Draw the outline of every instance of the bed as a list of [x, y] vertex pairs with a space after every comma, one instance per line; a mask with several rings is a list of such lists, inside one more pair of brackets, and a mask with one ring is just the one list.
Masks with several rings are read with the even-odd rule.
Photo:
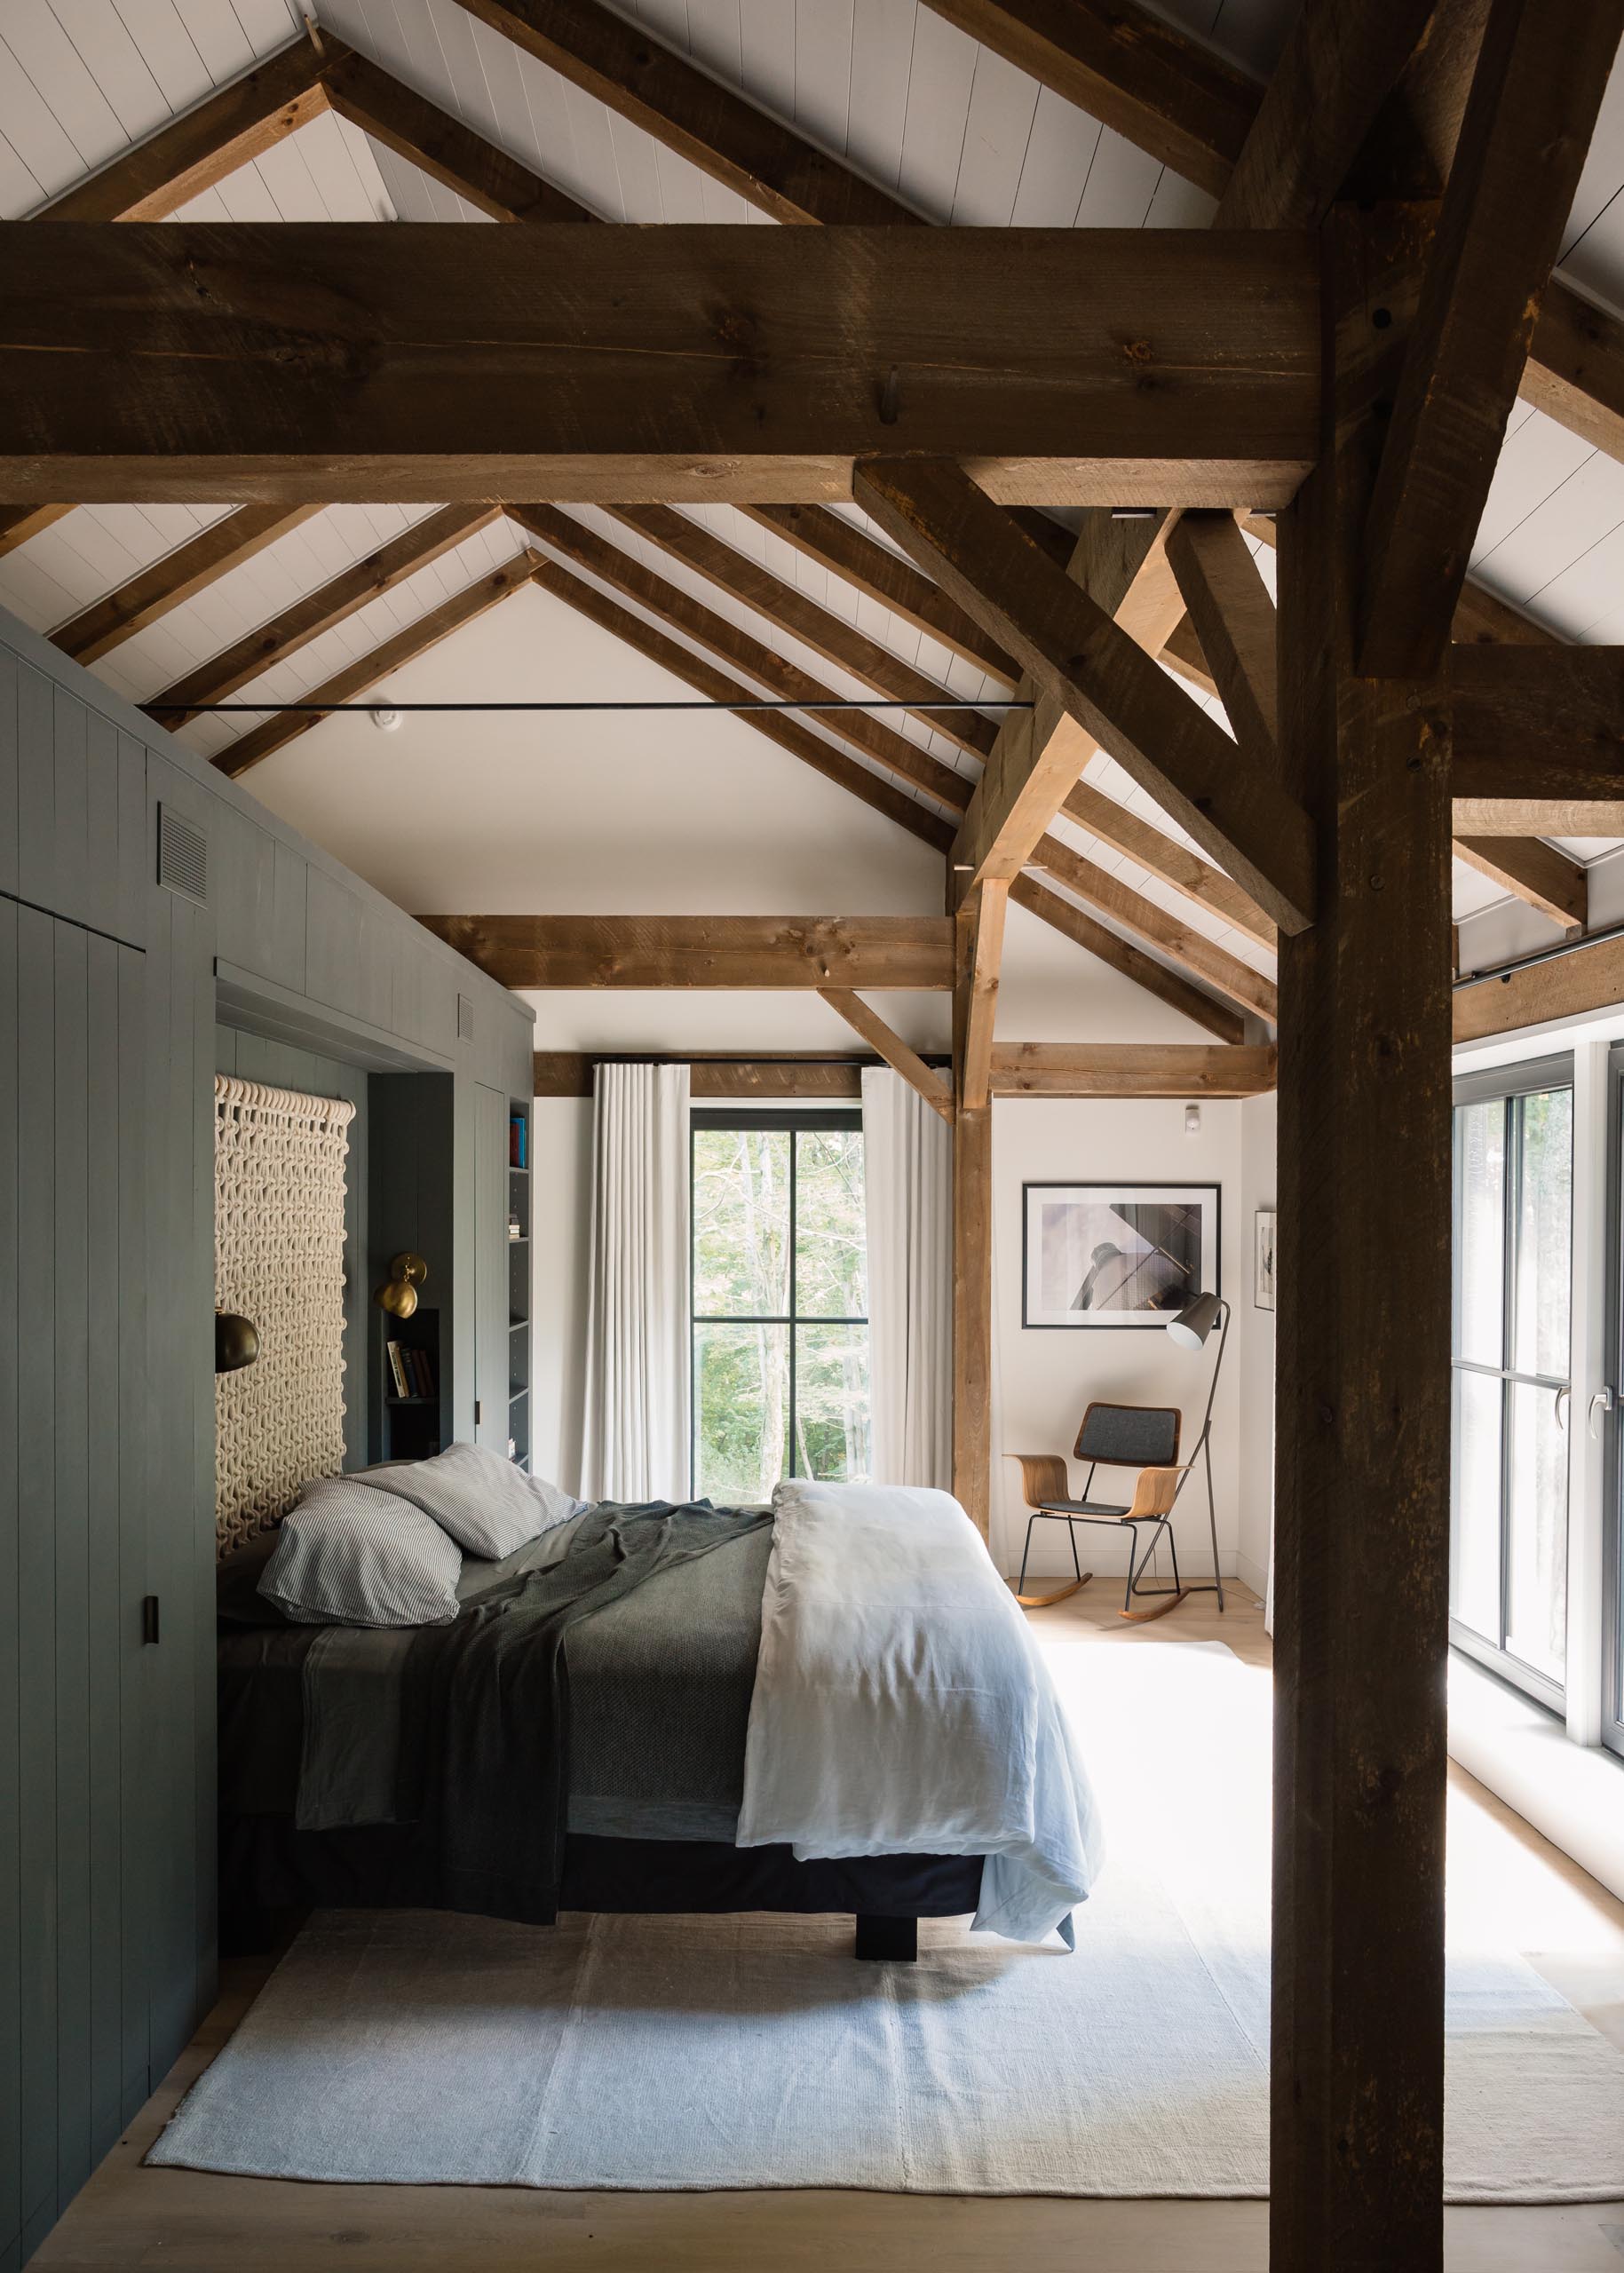
[[[654, 1572], [569, 1628], [562, 1651], [568, 1704], [559, 1743], [557, 1882], [538, 1897], [518, 1873], [464, 1870], [467, 1825], [435, 1802], [460, 1744], [468, 1777], [501, 1760], [500, 1808], [521, 1826], [550, 1763], [526, 1757], [511, 1695], [494, 1721], [485, 1707], [514, 1676], [470, 1657], [469, 1641], [494, 1605], [525, 1588], [556, 1585], [603, 1528], [596, 1509], [556, 1526], [501, 1562], [464, 1561], [452, 1624], [384, 1631], [291, 1623], [257, 1588], [274, 1538], [257, 1540], [220, 1564], [218, 1665], [222, 1935], [233, 1946], [264, 1946], [287, 1914], [318, 1906], [445, 1907], [544, 1921], [558, 1909], [606, 1912], [833, 1911], [856, 1918], [858, 1956], [910, 1956], [917, 1918], [986, 1911], [986, 1847], [1010, 1842], [977, 1839], [986, 1809], [915, 1805], [910, 1780], [940, 1786], [906, 1718], [922, 1718], [943, 1757], [986, 1748], [910, 1671], [907, 1699], [887, 1700], [868, 1661], [829, 1683], [827, 1638], [813, 1642], [820, 1663], [796, 1685], [802, 1626], [829, 1582], [792, 1564], [795, 1512], [732, 1509], [703, 1556]], [[867, 1768], [853, 1780], [854, 1727], [818, 1725], [831, 1685], [836, 1715], [863, 1715], [854, 1731], [896, 1753], [893, 1791], [876, 1792]], [[902, 1596], [908, 1556], [885, 1528], [849, 1525], [849, 1500], [837, 1532], [843, 1568], [860, 1532]], [[1068, 1900], [1081, 1898], [1098, 1855], [1081, 1770], [1081, 1844], [1057, 1880]], [[833, 1795], [841, 1821], [810, 1850], [801, 1818]], [[930, 1559], [931, 1587], [962, 1594], [938, 1550]], [[448, 1732], [457, 1696], [477, 1699], [468, 1727]], [[844, 1626], [852, 1604], [824, 1602], [825, 1629]], [[918, 1667], [918, 1637], [901, 1636], [901, 1659]], [[928, 1834], [936, 1819], [950, 1832], [938, 1849]]]

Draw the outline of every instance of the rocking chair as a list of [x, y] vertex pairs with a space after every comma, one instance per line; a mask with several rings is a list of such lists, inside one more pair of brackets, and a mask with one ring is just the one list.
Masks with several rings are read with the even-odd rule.
[[[1121, 1617], [1145, 1623], [1168, 1612], [1187, 1592], [1213, 1588], [1186, 1587], [1180, 1580], [1171, 1515], [1196, 1460], [1180, 1465], [1178, 1457], [1182, 1417], [1178, 1410], [1094, 1402], [1087, 1408], [1073, 1456], [1089, 1464], [1081, 1498], [1072, 1498], [1066, 1461], [1057, 1454], [1010, 1454], [1021, 1466], [1024, 1498], [1030, 1510], [1017, 1598], [1024, 1608], [1044, 1608], [1068, 1597], [1093, 1578], [1081, 1571], [1074, 1535], [1078, 1522], [1129, 1530], [1132, 1544]], [[1034, 1525], [1040, 1519], [1066, 1523], [1075, 1577], [1053, 1591], [1029, 1595], [1026, 1579]], [[1127, 1504], [1093, 1497], [1095, 1473], [1099, 1466], [1137, 1469], [1133, 1497]], [[1144, 1575], [1165, 1533], [1172, 1554], [1172, 1586], [1145, 1586]], [[1209, 1527], [1212, 1532], [1215, 1576], [1219, 1567], [1209, 1477]], [[1148, 1544], [1139, 1552], [1140, 1525], [1151, 1526]], [[1136, 1600], [1156, 1599], [1155, 1608], [1135, 1609]], [[1223, 1607], [1222, 1579], [1215, 1586]]]

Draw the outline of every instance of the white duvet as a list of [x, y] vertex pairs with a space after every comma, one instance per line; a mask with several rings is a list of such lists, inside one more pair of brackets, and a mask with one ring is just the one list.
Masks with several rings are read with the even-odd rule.
[[975, 1928], [1030, 1942], [1065, 1924], [1103, 1865], [1104, 1844], [1093, 1795], [1053, 1688], [1022, 1614], [959, 1502], [942, 1491], [793, 1481], [774, 1493], [775, 1528], [764, 1595], [762, 1640], [749, 1718], [738, 1845], [789, 1843], [799, 1859], [927, 1852], [986, 1856]]

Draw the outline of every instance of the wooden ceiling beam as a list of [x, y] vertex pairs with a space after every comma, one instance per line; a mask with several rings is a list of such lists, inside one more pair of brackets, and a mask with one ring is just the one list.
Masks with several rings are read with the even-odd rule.
[[[867, 462], [857, 470], [857, 500], [963, 604], [975, 608], [1042, 685], [1049, 702], [1105, 749], [1282, 929], [1299, 931], [1313, 920], [1314, 849], [1309, 818], [1272, 777], [1238, 761], [1234, 744], [1125, 630], [1075, 582], [1060, 574], [957, 467], [942, 462]], [[1081, 769], [1049, 768], [1045, 712], [1030, 717], [1029, 781], [1041, 759], [1046, 778], [1053, 771], [1051, 815]], [[1027, 812], [1040, 812], [1051, 784], [1027, 800]]]
[[503, 509], [492, 506], [474, 511], [458, 505], [432, 514], [190, 672], [171, 684], [144, 706], [161, 725], [173, 732], [197, 713], [229, 698], [248, 684], [498, 519]]
[[1624, 836], [1624, 790], [1604, 796], [1489, 796], [1453, 799], [1453, 825], [1456, 836], [1517, 838], [1607, 836]]
[[970, 662], [1013, 686], [1019, 676], [1019, 667], [971, 616], [917, 568], [827, 507], [812, 505], [741, 506], [746, 516], [796, 548], [802, 553]]
[[1278, 929], [1232, 880], [1183, 843], [1083, 780], [1069, 792], [1061, 812], [1093, 836], [1123, 853], [1187, 898], [1209, 908], [1272, 951], [1278, 943]]
[[[1015, 892], [1021, 905], [1136, 984], [1226, 1040], [1240, 1040], [1243, 1026], [1238, 1016], [1034, 877], [1025, 877]], [[939, 851], [946, 851], [953, 841], [954, 825], [911, 796], [884, 775], [876, 774], [784, 713], [749, 712], [739, 714], [743, 723]], [[749, 684], [710, 663], [556, 561], [546, 560], [534, 571], [534, 581], [707, 697], [725, 701], [754, 692]]]
[[347, 51], [334, 54], [329, 47], [322, 66], [321, 86], [331, 109], [496, 221], [565, 224], [594, 221], [598, 217], [449, 114], [368, 59]]
[[[645, 569], [642, 565], [572, 519], [546, 507], [514, 507], [513, 515], [530, 534], [566, 552], [568, 558], [709, 652], [730, 673], [742, 673], [786, 699], [828, 700], [830, 693], [761, 643]], [[1201, 973], [1233, 998], [1243, 993], [1252, 1008], [1272, 997], [1265, 981], [1052, 836], [1044, 836], [1031, 854], [1034, 865], [1070, 884], [1085, 876], [1096, 899], [1136, 933]], [[969, 804], [972, 785], [876, 720], [851, 713], [839, 716], [836, 731], [897, 775], [961, 813]], [[743, 713], [745, 719], [784, 743], [793, 735], [794, 753], [829, 772], [837, 753], [803, 725], [771, 713]], [[1118, 806], [1105, 824], [1144, 851], [1140, 836], [1155, 835], [1163, 850], [1160, 864], [1189, 882], [1200, 881], [1187, 872], [1203, 866]], [[849, 760], [842, 760], [841, 783], [873, 803], [875, 778]], [[755, 691], [731, 677], [706, 681], [702, 690], [723, 701]], [[609, 627], [650, 652], [642, 620], [621, 614]], [[669, 646], [656, 659], [682, 672], [690, 659], [684, 648], [677, 663]], [[1095, 793], [1078, 801], [1085, 825], [1093, 826]], [[1157, 967], [1150, 958], [1139, 956], [1130, 977]], [[580, 606], [579, 582], [562, 595]], [[925, 809], [911, 804], [912, 815], [923, 815]], [[939, 823], [931, 841], [942, 841]]]
[[62, 519], [74, 509], [68, 506], [43, 505], [32, 507], [0, 507], [0, 558], [9, 554]]
[[1541, 294], [1549, 281], [1624, 23], [1624, 0], [1493, 0], [1404, 358], [1367, 520], [1359, 665], [1362, 676], [1426, 678], [1440, 667], [1510, 410], [1517, 395]]
[[[1434, 13], [1435, 0], [1370, 0], [1350, 6], [1349, 0], [1301, 0], [1285, 44], [1220, 199], [1215, 227], [1316, 227], [1343, 190]], [[1427, 194], [1441, 184], [1441, 174], [1430, 179], [1383, 182], [1387, 194]]]
[[[1456, 851], [1463, 859], [1536, 908], [1562, 922], [1557, 908], [1584, 905], [1588, 890], [1584, 872], [1535, 836], [1504, 836], [1456, 839]], [[1485, 588], [1468, 582], [1456, 607], [1453, 636], [1457, 644], [1509, 643], [1549, 647], [1564, 644]], [[1233, 684], [1239, 658], [1224, 658], [1229, 686], [1222, 691], [1190, 617], [1185, 617], [1163, 651], [1163, 656], [1211, 693], [1224, 693], [1232, 726], [1244, 711], [1252, 690]], [[1273, 677], [1258, 645], [1257, 693], [1272, 707]], [[1253, 518], [1248, 527], [1274, 545], [1273, 522]], [[1187, 515], [1181, 519], [1180, 532], [1186, 529], [1218, 517]], [[1223, 650], [1225, 636], [1220, 627], [1208, 625], [1215, 649]], [[1272, 606], [1270, 602], [1269, 647], [1272, 648]], [[1274, 944], [1271, 926], [1266, 943]]]
[[1595, 305], [1559, 277], [1553, 277], [1541, 298], [1519, 392], [1536, 408], [1613, 459], [1624, 461], [1624, 321], [1609, 311]]
[[994, 1047], [990, 1089], [994, 1097], [1239, 1098], [1264, 1093], [1277, 1086], [1277, 1050], [1267, 1045], [1014, 1043]]
[[0, 227], [0, 391], [8, 401], [0, 489], [14, 504], [173, 500], [478, 502], [529, 495], [558, 501], [823, 503], [850, 496], [853, 458], [899, 447], [964, 460], [1001, 502], [1282, 505], [1311, 463], [1319, 385], [1319, 281], [1311, 240], [1282, 233], [851, 229], [522, 227], [455, 231], [433, 225], [148, 225], [108, 228]]
[[301, 36], [37, 211], [33, 218], [58, 221], [160, 220], [329, 109], [432, 176], [494, 219], [565, 223], [593, 220], [589, 210], [379, 66], [324, 33], [321, 47]]
[[[701, 646], [727, 669], [744, 673], [776, 699], [812, 702], [838, 701], [838, 695], [741, 628], [718, 615], [577, 520], [549, 506], [516, 505], [509, 509], [515, 520], [535, 536]], [[843, 712], [829, 721], [834, 733], [898, 776], [957, 811], [968, 803], [971, 786], [955, 772], [871, 713]]]
[[[788, 1053], [765, 1058], [717, 1057], [702, 1053], [673, 1053], [658, 1062], [687, 1064], [690, 1073], [690, 1094], [694, 1101], [860, 1100], [861, 1064], [853, 1058], [836, 1059], [811, 1053]], [[598, 1062], [614, 1062], [613, 1053], [539, 1051], [533, 1053], [533, 1095], [538, 1098], [590, 1098], [593, 1094], [593, 1067]]]
[[928, 0], [932, 11], [1215, 197], [1222, 196], [1251, 131], [1263, 96], [1258, 83], [1133, 0]]
[[[1453, 721], [1452, 789], [1456, 799], [1477, 804], [1547, 802], [1559, 807], [1624, 798], [1624, 646], [1564, 645], [1539, 647], [1481, 645], [1450, 649], [1449, 674]], [[1604, 834], [1604, 829], [1538, 827], [1537, 834]], [[1504, 833], [1467, 825], [1468, 835]]]
[[[548, 558], [535, 572], [535, 582], [711, 701], [726, 701], [749, 697], [758, 690], [661, 631], [559, 563]], [[938, 851], [945, 851], [951, 843], [954, 824], [907, 794], [888, 775], [874, 772], [786, 713], [774, 712], [738, 713], [742, 723]]]
[[1453, 840], [1455, 855], [1470, 867], [1565, 930], [1574, 927], [1583, 930], [1588, 923], [1588, 870], [1538, 838], [1502, 837], [1457, 837]]
[[75, 660], [89, 665], [321, 511], [317, 503], [296, 506], [249, 505], [226, 515], [57, 628], [51, 635], [54, 644]]
[[1242, 1016], [1152, 956], [1031, 875], [1022, 875], [1010, 882], [1010, 902], [1038, 915], [1097, 959], [1223, 1041], [1238, 1042], [1244, 1039], [1245, 1026]]
[[506, 987], [524, 989], [788, 989], [864, 988], [883, 991], [947, 991], [953, 981], [953, 923], [950, 918], [923, 916], [706, 916], [427, 914], [416, 919]]
[[[1071, 716], [1047, 678], [1027, 669], [1017, 690], [1035, 707], [1007, 716], [964, 819], [955, 850], [955, 867], [967, 891], [986, 875], [1013, 876], [1024, 866], [1050, 821], [1078, 788], [1083, 770], [1098, 744]], [[1015, 515], [994, 516], [991, 533], [999, 543], [1050, 563], [1055, 576], [1073, 578], [1092, 603], [1153, 651], [1161, 645], [1180, 605], [1165, 558], [1166, 514], [1122, 524], [1097, 512], [1088, 516], [1079, 537], [1066, 540], [1069, 559], [1062, 569], [1051, 538], [1036, 546]], [[910, 535], [921, 558], [939, 574], [946, 555], [914, 531]], [[979, 521], [984, 502], [955, 472], [952, 487]], [[1000, 620], [979, 601], [990, 626]]]
[[1275, 985], [1248, 963], [1217, 946], [1164, 908], [1124, 884], [1118, 877], [1051, 835], [1042, 840], [1033, 861], [1055, 882], [1218, 993], [1255, 1015], [1272, 1022], [1279, 1015]]
[[468, 13], [780, 223], [858, 225], [920, 223], [921, 215], [653, 36], [648, 30], [591, 0], [459, 0]]
[[[520, 556], [438, 606], [310, 693], [306, 699], [313, 706], [339, 705], [352, 701], [522, 587], [529, 579], [535, 556]], [[310, 710], [273, 715], [217, 754], [211, 762], [218, 770], [235, 780], [316, 725], [326, 712], [319, 706]]]
[[1182, 516], [1170, 533], [1168, 555], [1238, 746], [1248, 763], [1278, 779], [1279, 771], [1275, 606], [1232, 514], [1197, 513]]
[[930, 1065], [851, 988], [819, 987], [820, 996], [933, 1109], [951, 1126], [955, 1117], [955, 1104], [950, 1086], [940, 1073]]
[[1457, 1043], [1484, 1039], [1554, 1019], [1612, 1010], [1624, 999], [1624, 937], [1603, 938], [1547, 961], [1454, 988], [1452, 1002], [1453, 1040]]
[[164, 218], [327, 109], [323, 70], [349, 57], [350, 51], [323, 34], [323, 51], [302, 36], [269, 57], [40, 209], [33, 218], [64, 222], [154, 221]]
[[912, 704], [922, 722], [981, 762], [990, 756], [997, 732], [993, 724], [971, 707], [946, 710], [930, 708], [952, 699], [948, 689], [697, 523], [670, 507], [657, 505], [612, 509], [612, 519], [646, 539], [882, 697]]
[[[935, 11], [1221, 201], [1264, 99], [1265, 88], [1131, 0], [927, 0]], [[1521, 391], [1534, 406], [1613, 458], [1624, 461], [1624, 321], [1588, 302], [1558, 276], [1551, 278], [1542, 296]], [[1447, 174], [1465, 101], [1460, 58], [1474, 53], [1486, 0], [1440, 0], [1430, 31], [1399, 83], [1399, 97], [1422, 128], [1440, 180]]]
[[1001, 878], [984, 879], [959, 907], [956, 916], [955, 1033], [959, 1105], [965, 1113], [978, 1113], [986, 1105], [1010, 884]]

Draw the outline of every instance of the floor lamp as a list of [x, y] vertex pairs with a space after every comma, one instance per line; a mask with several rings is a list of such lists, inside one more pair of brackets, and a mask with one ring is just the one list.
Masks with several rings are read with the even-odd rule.
[[1216, 1508], [1210, 1460], [1210, 1432], [1217, 1383], [1221, 1370], [1232, 1307], [1216, 1294], [1202, 1293], [1167, 1324], [1168, 1335], [1179, 1347], [1199, 1352], [1206, 1344], [1216, 1324], [1219, 1328], [1219, 1342], [1209, 1384], [1208, 1403], [1197, 1444], [1187, 1465], [1192, 1467], [1197, 1452], [1201, 1456], [1205, 1472], [1215, 1581], [1182, 1588], [1183, 1592], [1216, 1591], [1221, 1612], [1225, 1607], [1216, 1530]]

